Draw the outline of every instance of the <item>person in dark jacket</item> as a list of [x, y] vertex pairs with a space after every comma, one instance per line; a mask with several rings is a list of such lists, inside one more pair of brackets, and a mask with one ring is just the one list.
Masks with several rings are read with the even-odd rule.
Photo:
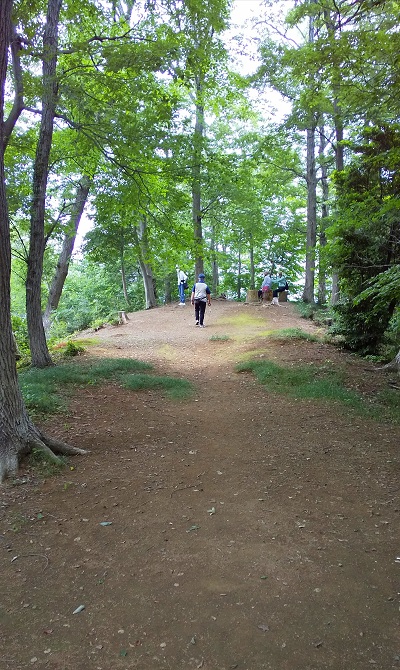
[[204, 317], [207, 303], [211, 307], [211, 292], [204, 280], [206, 276], [201, 272], [198, 277], [198, 281], [193, 286], [191, 297], [191, 304], [194, 305], [195, 311], [195, 325], [204, 328]]

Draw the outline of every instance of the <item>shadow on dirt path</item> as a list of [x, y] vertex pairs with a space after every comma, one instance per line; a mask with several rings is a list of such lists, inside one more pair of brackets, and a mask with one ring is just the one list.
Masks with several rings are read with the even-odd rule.
[[2, 491], [1, 566], [3, 590], [1, 609], [2, 669], [93, 670], [137, 669], [276, 670], [355, 670], [400, 668], [400, 643], [398, 634], [399, 520], [399, 426], [358, 418], [334, 403], [291, 400], [265, 390], [251, 375], [235, 372], [236, 363], [250, 356], [265, 357], [286, 365], [329, 360], [346, 370], [350, 385], [372, 395], [386, 381], [371, 366], [318, 341], [272, 339], [273, 331], [295, 327], [318, 335], [314, 325], [298, 318], [292, 306], [274, 308], [215, 301], [206, 314], [206, 329], [195, 328], [191, 307], [169, 306], [130, 315], [129, 324], [100, 330], [84, 356], [131, 357], [152, 362], [157, 372], [184, 377], [195, 383], [195, 396], [179, 402], [166, 399], [160, 392], [129, 392], [115, 384], [77, 391], [66, 416], [53, 417], [43, 427], [62, 439], [91, 450], [87, 456], [74, 459], [60, 476], [44, 479], [28, 468]]

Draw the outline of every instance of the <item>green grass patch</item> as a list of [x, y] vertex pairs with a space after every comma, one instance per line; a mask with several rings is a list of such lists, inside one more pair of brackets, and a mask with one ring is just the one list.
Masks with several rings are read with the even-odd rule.
[[193, 385], [188, 381], [184, 379], [176, 378], [165, 376], [161, 376], [141, 374], [133, 374], [123, 378], [122, 383], [124, 387], [135, 391], [157, 389], [165, 392], [168, 397], [175, 399], [182, 399], [190, 397], [193, 392]]
[[[19, 373], [20, 384], [25, 403], [31, 413], [35, 414], [50, 414], [64, 410], [66, 406], [66, 399], [72, 389], [78, 387], [95, 386], [105, 381], [114, 380], [118, 381], [128, 388], [135, 388], [126, 382], [131, 378], [127, 375], [142, 377], [148, 380], [146, 385], [142, 380], [140, 388], [164, 388], [171, 397], [184, 397], [191, 385], [184, 380], [173, 380], [168, 377], [155, 377], [144, 373], [151, 372], [152, 368], [151, 364], [134, 359], [122, 359], [115, 358], [92, 361], [83, 361], [66, 363], [43, 369], [32, 368]], [[176, 390], [172, 389], [175, 384]]]
[[213, 335], [208, 339], [211, 341], [227, 341], [231, 339], [228, 335]]
[[237, 372], [249, 371], [253, 373], [260, 382], [273, 392], [294, 398], [303, 399], [328, 400], [345, 404], [362, 413], [366, 408], [362, 396], [356, 392], [348, 389], [344, 386], [341, 373], [327, 366], [318, 367], [314, 365], [290, 367], [292, 368], [280, 366], [270, 361], [253, 361], [241, 362], [236, 368]]
[[304, 331], [300, 328], [289, 328], [287, 329], [282, 329], [271, 333], [271, 336], [275, 339], [291, 339], [304, 340], [314, 342], [320, 341], [316, 335], [311, 334]]

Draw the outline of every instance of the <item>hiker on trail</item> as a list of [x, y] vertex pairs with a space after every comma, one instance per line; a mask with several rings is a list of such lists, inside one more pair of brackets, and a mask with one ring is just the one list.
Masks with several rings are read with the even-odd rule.
[[178, 288], [179, 293], [180, 303], [181, 306], [185, 306], [185, 291], [188, 287], [187, 282], [188, 277], [183, 270], [180, 269], [178, 265], [176, 267], [177, 272]]
[[263, 294], [271, 290], [272, 281], [272, 277], [271, 277], [269, 272], [265, 270], [264, 274], [264, 278], [260, 289], [258, 292], [258, 296], [261, 300], [263, 298]]
[[204, 280], [206, 276], [201, 272], [198, 277], [198, 281], [193, 286], [191, 297], [191, 303], [195, 308], [195, 325], [204, 328], [204, 316], [207, 304], [211, 307], [211, 292]]
[[273, 298], [271, 304], [279, 306], [279, 293], [289, 289], [288, 284], [286, 278], [280, 270], [277, 277], [274, 277], [272, 285], [273, 289]]

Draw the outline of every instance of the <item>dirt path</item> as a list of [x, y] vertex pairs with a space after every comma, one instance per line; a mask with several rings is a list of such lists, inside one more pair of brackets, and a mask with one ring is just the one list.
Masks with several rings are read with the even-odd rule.
[[[372, 395], [386, 379], [361, 362], [324, 344], [297, 340], [284, 343], [269, 336], [273, 330], [296, 327], [315, 332], [313, 324], [297, 318], [292, 307], [270, 308], [215, 301], [206, 315], [206, 329], [195, 328], [191, 307], [170, 306], [131, 315], [128, 325], [100, 330], [88, 355], [130, 357], [152, 362], [158, 372], [190, 378], [197, 386], [194, 398], [179, 402], [166, 399], [158, 392], [131, 392], [114, 385], [82, 390], [74, 397], [68, 415], [54, 418], [43, 427], [62, 439], [91, 450], [89, 455], [72, 461], [73, 469], [45, 481], [28, 469], [1, 493], [1, 669], [91, 670], [203, 668], [207, 670], [333, 670], [400, 669], [399, 606], [399, 461], [400, 427], [353, 418], [334, 403], [288, 400], [267, 393], [251, 375], [235, 373], [235, 363], [252, 354], [290, 365], [302, 361], [333, 361], [346, 368], [352, 385]], [[83, 612], [72, 614], [82, 604]]]

